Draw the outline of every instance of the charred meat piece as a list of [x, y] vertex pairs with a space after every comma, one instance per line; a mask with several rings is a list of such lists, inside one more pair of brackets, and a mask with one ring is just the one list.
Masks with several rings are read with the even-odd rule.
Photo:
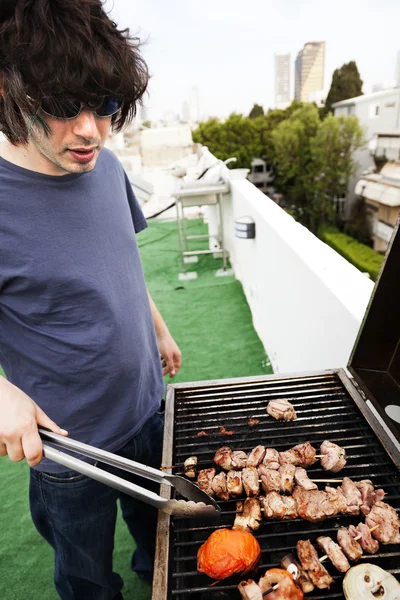
[[219, 448], [216, 453], [214, 457], [214, 461], [217, 465], [226, 470], [230, 470], [232, 467], [231, 462], [231, 458], [232, 452], [231, 448], [227, 446], [222, 446], [224, 447]]
[[[304, 600], [304, 593], [296, 584], [291, 574], [287, 570], [276, 568], [268, 569], [264, 576], [259, 579], [259, 586], [264, 597], [269, 600]], [[267, 591], [274, 587], [276, 584], [278, 589], [274, 591], [270, 592], [265, 596], [264, 595]]]
[[239, 591], [243, 600], [264, 600], [263, 597], [262, 592], [260, 588], [253, 580], [249, 579], [241, 582], [238, 586]]
[[279, 468], [279, 472], [281, 480], [280, 486], [283, 493], [292, 493], [294, 486], [294, 479], [296, 468], [293, 464], [284, 464]]
[[291, 421], [296, 420], [296, 413], [294, 408], [292, 404], [288, 400], [284, 399], [280, 399], [276, 400], [272, 400], [268, 403], [267, 408], [267, 413], [272, 417], [278, 420]]
[[364, 516], [368, 514], [375, 503], [383, 500], [385, 493], [383, 489], [375, 490], [373, 483], [369, 480], [363, 480], [359, 482], [355, 482], [356, 487], [357, 487], [361, 494], [361, 500], [362, 502], [360, 508]]
[[265, 454], [265, 446], [261, 445], [258, 445], [251, 451], [247, 461], [247, 467], [254, 467], [256, 468], [261, 464]]
[[240, 501], [236, 503], [236, 509], [237, 513], [233, 527], [233, 529], [239, 529], [250, 532], [259, 529], [262, 519], [260, 503], [257, 498], [246, 498], [245, 502]]
[[281, 465], [288, 463], [293, 464], [294, 466], [307, 468], [306, 467], [310, 466], [316, 462], [316, 450], [309, 442], [305, 442], [305, 443], [297, 445], [289, 450], [279, 453], [279, 461]]
[[214, 494], [212, 487], [212, 482], [214, 477], [216, 473], [216, 468], [210, 468], [208, 469], [204, 469], [199, 471], [197, 482], [198, 485], [201, 490], [205, 491], [208, 495], [213, 496]]
[[363, 551], [369, 554], [375, 554], [379, 549], [379, 543], [377, 540], [373, 539], [370, 531], [367, 525], [363, 523], [359, 523], [356, 528], [353, 524], [349, 526], [349, 531], [351, 535], [355, 538], [360, 535], [362, 536], [358, 541]]
[[281, 488], [281, 475], [278, 471], [271, 469], [267, 469], [264, 465], [260, 465], [258, 471], [260, 475], [262, 488], [266, 494], [272, 491], [280, 492]]
[[308, 491], [299, 486], [295, 486], [293, 493], [293, 497], [296, 501], [297, 511], [299, 516], [304, 519], [311, 522], [318, 522], [328, 517], [337, 515], [335, 502], [330, 502], [327, 492], [317, 490], [312, 490]]
[[348, 509], [348, 514], [358, 515], [360, 511], [360, 507], [362, 503], [362, 499], [361, 494], [355, 483], [350, 479], [348, 477], [344, 477], [340, 486], [344, 496], [345, 496], [346, 502]]
[[240, 470], [246, 467], [248, 458], [247, 454], [245, 452], [238, 450], [240, 451], [233, 451], [231, 457], [231, 469], [235, 469]]
[[198, 461], [197, 456], [193, 456], [188, 458], [184, 461], [184, 473], [187, 477], [195, 479], [196, 477], [196, 469]]
[[352, 536], [349, 531], [347, 527], [340, 527], [337, 534], [337, 539], [340, 546], [345, 554], [350, 560], [354, 561], [358, 561], [361, 557], [363, 553], [360, 544]]
[[313, 490], [318, 489], [318, 487], [315, 483], [310, 480], [307, 473], [305, 469], [300, 467], [296, 467], [295, 470], [295, 480], [296, 484], [302, 487], [306, 490]]
[[353, 514], [349, 510], [347, 506], [346, 499], [340, 487], [334, 488], [326, 485], [325, 490], [327, 494], [328, 500], [332, 507], [334, 514]]
[[267, 519], [275, 518], [280, 519], [294, 519], [297, 517], [296, 502], [292, 497], [283, 496], [274, 491], [269, 493], [264, 497], [259, 498], [261, 504], [264, 511], [264, 517]]
[[212, 481], [212, 489], [217, 497], [222, 500], [227, 501], [230, 499], [229, 494], [227, 488], [227, 477], [225, 472], [222, 471], [214, 477]]
[[314, 590], [314, 586], [309, 577], [307, 572], [303, 570], [300, 564], [293, 553], [289, 553], [283, 557], [280, 563], [281, 568], [285, 569], [292, 575], [296, 582], [301, 588], [304, 593], [309, 593]]
[[259, 481], [259, 477], [257, 469], [253, 467], [245, 467], [242, 472], [242, 480], [244, 489], [246, 494], [249, 498], [258, 496], [260, 490]]
[[280, 465], [279, 460], [279, 453], [276, 449], [272, 448], [266, 448], [265, 455], [264, 454], [263, 464], [269, 469], [273, 469], [277, 470], [278, 469]]
[[333, 443], [326, 440], [321, 444], [320, 449], [321, 453], [323, 456], [321, 459], [321, 464], [324, 469], [328, 471], [337, 472], [341, 470], [346, 464], [347, 459], [346, 454], [344, 449], [337, 445]]
[[329, 588], [333, 580], [325, 568], [319, 560], [316, 550], [312, 545], [309, 540], [299, 540], [296, 546], [298, 557], [302, 565], [303, 569], [307, 570], [310, 577], [314, 585], [320, 589], [325, 589]]
[[322, 536], [317, 538], [317, 542], [320, 547], [325, 553], [331, 561], [336, 568], [341, 572], [346, 572], [350, 569], [350, 565], [345, 555], [338, 544], [332, 540], [329, 536]]
[[243, 495], [242, 473], [239, 471], [230, 470], [227, 474], [227, 488], [229, 495], [233, 498], [239, 497]]
[[370, 529], [376, 525], [380, 525], [381, 526], [372, 532], [373, 537], [383, 544], [389, 544], [400, 543], [400, 535], [399, 530], [400, 522], [396, 510], [387, 503], [379, 501], [375, 503], [370, 512], [366, 517], [366, 524]]

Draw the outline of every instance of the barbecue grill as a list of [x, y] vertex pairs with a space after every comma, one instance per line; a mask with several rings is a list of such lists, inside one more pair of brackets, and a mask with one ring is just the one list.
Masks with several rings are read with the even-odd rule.
[[[346, 449], [348, 461], [341, 473], [324, 472], [318, 462], [306, 471], [311, 479], [326, 479], [347, 476], [356, 481], [370, 478], [376, 487], [382, 487], [387, 493], [384, 499], [400, 513], [400, 264], [400, 235], [398, 222], [379, 280], [376, 285], [347, 369], [336, 369], [320, 372], [196, 382], [168, 386], [166, 405], [163, 465], [175, 465], [174, 473], [183, 474], [183, 462], [188, 456], [197, 455], [200, 469], [213, 466], [213, 457], [218, 448], [225, 445], [248, 452], [259, 443], [283, 451], [308, 440], [317, 448], [326, 438]], [[195, 520], [171, 518], [163, 513], [159, 514], [153, 600], [240, 600], [237, 585], [241, 579], [232, 577], [211, 587], [212, 580], [197, 571], [196, 555], [200, 546], [216, 528], [232, 527], [235, 518], [236, 500], [218, 502], [222, 510], [220, 521], [213, 523]], [[336, 531], [341, 526], [357, 525], [361, 517], [337, 516], [317, 523], [297, 519], [289, 521], [265, 520], [255, 535], [261, 545], [262, 557], [257, 572], [256, 580], [269, 568], [278, 567], [282, 558], [289, 552], [293, 552], [299, 539], [310, 539], [313, 545], [320, 534], [336, 538]], [[359, 559], [377, 564], [400, 580], [400, 545], [381, 545], [377, 554]], [[284, 397], [294, 405], [298, 419], [293, 422], [276, 421], [266, 414], [267, 402]], [[305, 596], [311, 600], [344, 598], [342, 587], [343, 576], [327, 561], [325, 565], [335, 581], [329, 590], [316, 590]], [[169, 496], [170, 488], [162, 486], [161, 495]], [[221, 433], [221, 426], [231, 433]]]

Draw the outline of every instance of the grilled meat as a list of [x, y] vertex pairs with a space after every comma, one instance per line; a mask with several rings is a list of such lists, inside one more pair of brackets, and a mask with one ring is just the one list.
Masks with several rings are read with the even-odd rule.
[[325, 589], [329, 588], [333, 580], [325, 568], [319, 560], [316, 550], [312, 545], [309, 540], [299, 540], [296, 546], [299, 559], [302, 565], [303, 569], [307, 570], [310, 577], [314, 585], [320, 589]]
[[261, 464], [265, 454], [265, 446], [261, 445], [258, 445], [251, 451], [247, 461], [247, 467], [254, 467], [256, 468]]
[[232, 452], [231, 448], [227, 446], [222, 446], [224, 447], [219, 448], [216, 453], [214, 457], [214, 462], [223, 469], [228, 470], [232, 468], [231, 462], [231, 458]]
[[239, 529], [251, 532], [259, 529], [262, 519], [260, 504], [257, 498], [246, 498], [243, 503], [241, 500], [236, 503], [236, 508], [237, 512], [233, 527], [233, 529]]
[[361, 498], [362, 502], [360, 508], [364, 516], [368, 514], [375, 503], [383, 500], [385, 493], [383, 489], [375, 490], [373, 483], [369, 480], [363, 480], [359, 482], [355, 482], [356, 487], [357, 487], [361, 494]]
[[300, 564], [293, 553], [289, 553], [283, 557], [280, 563], [281, 568], [285, 569], [293, 576], [297, 583], [301, 588], [304, 593], [309, 593], [314, 590], [314, 586], [309, 577], [306, 571], [303, 570]]
[[333, 488], [329, 486], [325, 486], [325, 490], [327, 494], [328, 500], [332, 506], [333, 514], [353, 514], [349, 510], [347, 506], [346, 499], [344, 495], [340, 486]]
[[233, 451], [231, 455], [231, 469], [242, 469], [246, 467], [248, 458], [247, 454], [245, 452], [238, 450], [240, 451]]
[[188, 477], [194, 479], [196, 478], [196, 469], [198, 461], [197, 457], [195, 456], [191, 456], [184, 461], [184, 474]]
[[288, 400], [284, 399], [280, 399], [278, 400], [272, 400], [268, 403], [267, 408], [267, 413], [274, 418], [278, 420], [292, 421], [297, 419], [295, 410], [292, 404]]
[[338, 544], [331, 539], [333, 538], [326, 536], [322, 536], [317, 538], [317, 542], [318, 544], [328, 557], [336, 568], [341, 572], [346, 572], [350, 569], [350, 565], [345, 555]]
[[323, 456], [321, 459], [321, 465], [324, 469], [328, 471], [337, 472], [341, 470], [346, 464], [347, 460], [345, 450], [339, 446], [333, 443], [326, 440], [321, 444], [320, 449], [321, 453]]
[[227, 487], [227, 477], [225, 472], [222, 471], [214, 477], [212, 481], [212, 489], [217, 497], [222, 500], [227, 501], [230, 499]]
[[280, 492], [281, 488], [281, 475], [278, 471], [271, 469], [267, 469], [264, 465], [260, 465], [258, 471], [260, 475], [262, 488], [266, 494], [272, 491]]
[[330, 502], [328, 495], [325, 491], [315, 490], [308, 491], [299, 486], [295, 486], [293, 493], [293, 497], [296, 503], [298, 515], [305, 520], [312, 522], [318, 522], [326, 518], [337, 515], [335, 503]]
[[309, 442], [305, 442], [307, 443], [299, 444], [288, 450], [284, 452], [279, 452], [279, 461], [281, 465], [289, 463], [295, 466], [307, 468], [316, 462], [315, 454], [316, 456], [316, 450]]
[[272, 448], [266, 448], [265, 454], [264, 456], [263, 463], [267, 468], [276, 470], [278, 469], [280, 465], [279, 460], [279, 453], [276, 449]]
[[265, 575], [261, 577], [258, 584], [263, 594], [276, 585], [279, 587], [276, 590], [269, 593], [266, 597], [269, 600], [304, 600], [304, 592], [298, 588], [290, 573], [283, 569], [273, 568], [266, 571]]
[[366, 517], [366, 524], [370, 529], [376, 525], [380, 525], [380, 527], [372, 532], [374, 538], [383, 544], [389, 544], [400, 543], [400, 535], [399, 530], [400, 522], [395, 509], [385, 502], [379, 501], [375, 503], [370, 512]]
[[349, 526], [349, 533], [355, 538], [361, 535], [362, 537], [358, 540], [361, 547], [363, 551], [369, 554], [375, 554], [379, 549], [379, 543], [377, 540], [373, 539], [370, 531], [367, 525], [363, 523], [359, 523], [356, 528], [353, 524]]
[[260, 588], [254, 581], [250, 579], [246, 581], [242, 581], [238, 586], [238, 589], [240, 593], [243, 600], [263, 600], [262, 592]]
[[344, 477], [340, 486], [343, 493], [345, 497], [347, 506], [350, 514], [359, 515], [360, 509], [362, 502], [362, 498], [361, 493], [354, 482], [350, 479], [348, 477]]
[[362, 549], [359, 543], [355, 540], [346, 527], [340, 527], [337, 534], [337, 539], [339, 544], [343, 551], [350, 560], [355, 561], [359, 560], [363, 554]]
[[259, 481], [259, 477], [257, 469], [253, 467], [245, 467], [242, 472], [242, 478], [243, 486], [247, 496], [251, 498], [251, 497], [255, 497], [259, 495], [260, 490]]
[[230, 470], [227, 474], [227, 489], [229, 494], [232, 498], [239, 497], [243, 495], [242, 473], [239, 471]]
[[281, 495], [275, 491], [272, 491], [264, 497], [262, 496], [259, 498], [261, 505], [264, 510], [264, 517], [267, 519], [275, 518], [282, 519], [293, 519], [297, 517], [296, 502], [292, 497], [284, 496]]
[[197, 482], [198, 485], [201, 490], [205, 491], [208, 495], [213, 496], [214, 494], [212, 487], [212, 482], [214, 477], [216, 473], [216, 468], [210, 468], [208, 469], [204, 469], [199, 471]]
[[294, 479], [296, 468], [293, 464], [285, 464], [279, 467], [279, 472], [281, 480], [280, 485], [281, 491], [285, 493], [292, 493], [294, 486]]
[[300, 467], [296, 467], [295, 470], [295, 482], [300, 486], [309, 491], [310, 490], [318, 489], [318, 486], [313, 482], [309, 479], [307, 473], [305, 469]]

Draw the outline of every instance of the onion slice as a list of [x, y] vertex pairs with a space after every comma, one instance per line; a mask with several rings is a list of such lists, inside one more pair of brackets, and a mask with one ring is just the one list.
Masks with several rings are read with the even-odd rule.
[[394, 576], [374, 564], [364, 563], [353, 567], [347, 572], [343, 582], [343, 589], [346, 600], [400, 600], [400, 584]]

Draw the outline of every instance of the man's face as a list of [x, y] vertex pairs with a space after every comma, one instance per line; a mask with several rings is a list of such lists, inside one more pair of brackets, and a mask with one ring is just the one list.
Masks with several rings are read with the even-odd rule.
[[86, 173], [91, 171], [95, 166], [99, 153], [105, 142], [111, 125], [111, 117], [99, 118], [90, 110], [84, 108], [76, 118], [69, 120], [60, 120], [41, 113], [41, 117], [50, 128], [50, 132], [47, 136], [42, 126], [37, 120], [31, 128], [27, 151], [31, 158], [40, 163], [41, 171], [51, 175], [64, 175], [68, 173]]

